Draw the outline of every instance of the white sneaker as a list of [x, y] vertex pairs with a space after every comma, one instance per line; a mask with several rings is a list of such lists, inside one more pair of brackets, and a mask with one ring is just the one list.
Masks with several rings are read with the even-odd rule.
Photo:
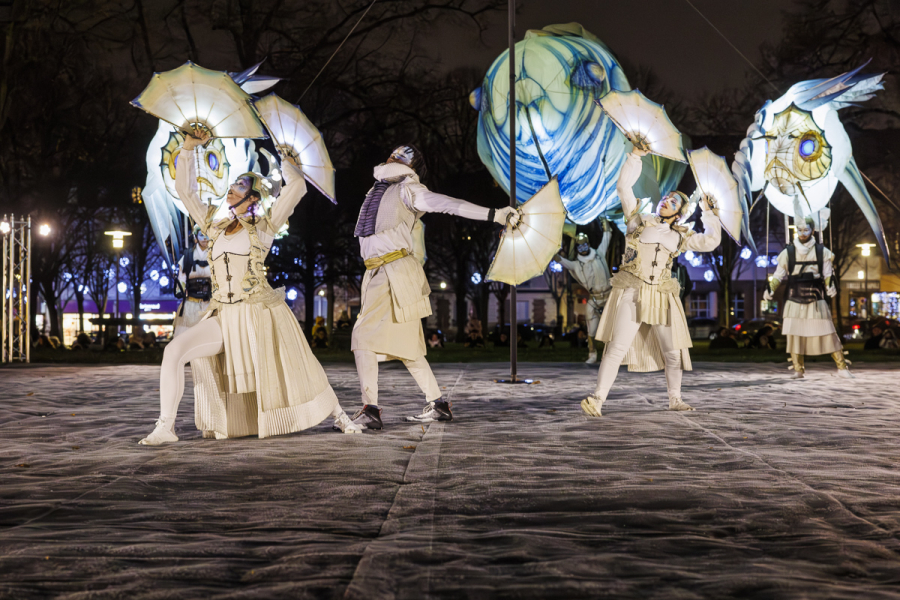
[[597, 351], [592, 351], [594, 352], [590, 352], [588, 358], [585, 362], [585, 364], [595, 364], [597, 361]]
[[174, 432], [174, 418], [168, 418], [160, 416], [156, 422], [154, 431], [139, 442], [140, 445], [157, 446], [165, 443], [176, 442], [179, 438]]
[[838, 369], [836, 375], [837, 377], [847, 379], [852, 379], [856, 377], [848, 370], [850, 369]]
[[670, 398], [669, 409], [671, 411], [694, 411], [695, 409], [689, 405], [683, 402], [681, 398]]
[[789, 379], [797, 380], [800, 379], [804, 379], [805, 375], [803, 371], [795, 371], [791, 376]]
[[334, 426], [333, 428], [341, 430], [344, 434], [357, 434], [362, 433], [362, 428], [351, 420], [345, 412], [342, 412], [334, 421]]
[[594, 417], [602, 417], [601, 408], [604, 400], [590, 394], [587, 398], [581, 401], [581, 408], [586, 415]]

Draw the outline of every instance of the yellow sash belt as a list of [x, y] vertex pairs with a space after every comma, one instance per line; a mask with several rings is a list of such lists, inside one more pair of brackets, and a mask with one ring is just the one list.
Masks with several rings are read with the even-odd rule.
[[379, 257], [375, 257], [365, 260], [364, 263], [367, 270], [373, 270], [397, 260], [410, 255], [410, 253], [406, 248], [395, 251], [393, 251]]

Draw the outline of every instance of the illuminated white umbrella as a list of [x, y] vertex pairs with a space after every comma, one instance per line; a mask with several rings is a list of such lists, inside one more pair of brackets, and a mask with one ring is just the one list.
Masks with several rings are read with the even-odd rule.
[[629, 91], [613, 90], [596, 102], [630, 141], [638, 148], [662, 157], [685, 163], [684, 152], [681, 134], [671, 121], [662, 106], [649, 100], [636, 89]]
[[724, 158], [712, 153], [706, 146], [700, 149], [687, 151], [688, 160], [696, 181], [701, 197], [705, 197], [713, 211], [719, 218], [724, 228], [735, 241], [740, 243], [741, 227], [744, 216], [737, 184]]
[[335, 171], [320, 133], [317, 129], [299, 108], [273, 93], [255, 102], [254, 105], [275, 143], [275, 147], [282, 156], [290, 156], [301, 166], [306, 179], [331, 200], [335, 203]]
[[561, 199], [556, 176], [519, 208], [520, 214], [519, 224], [515, 227], [508, 225], [502, 234], [499, 247], [485, 279], [516, 285], [541, 275], [560, 247], [566, 212]]
[[184, 133], [207, 133], [216, 138], [265, 138], [266, 134], [261, 122], [250, 104], [250, 97], [227, 73], [203, 68], [189, 61], [176, 69], [161, 73], [155, 73], [147, 87], [131, 104], [171, 124]]

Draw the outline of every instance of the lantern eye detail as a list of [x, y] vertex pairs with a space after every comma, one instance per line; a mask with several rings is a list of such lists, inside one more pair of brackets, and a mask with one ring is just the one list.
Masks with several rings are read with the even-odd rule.
[[216, 156], [212, 151], [207, 154], [207, 162], [210, 168], [214, 171], [218, 171], [219, 162]]

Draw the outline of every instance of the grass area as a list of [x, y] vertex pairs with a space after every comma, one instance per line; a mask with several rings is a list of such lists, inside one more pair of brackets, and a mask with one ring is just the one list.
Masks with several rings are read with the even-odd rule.
[[[98, 364], [161, 364], [162, 350], [111, 352], [98, 352], [34, 349], [31, 356], [34, 363]], [[699, 361], [757, 363], [785, 362], [787, 357], [783, 347], [777, 350], [709, 350], [709, 341], [697, 340], [691, 350], [692, 360]], [[428, 362], [439, 363], [507, 362], [509, 358], [509, 348], [467, 349], [462, 344], [450, 343], [444, 348], [428, 350]], [[529, 347], [519, 349], [518, 358], [520, 362], [581, 362], [587, 359], [587, 348], [573, 348], [568, 344], [559, 344], [554, 348], [537, 348], [534, 343]], [[844, 348], [850, 352], [848, 357], [853, 363], [900, 362], [900, 351], [862, 351], [863, 342], [849, 342]], [[353, 354], [348, 350], [327, 350], [314, 350], [317, 358], [323, 363], [353, 363]], [[806, 362], [830, 362], [830, 356], [807, 357]]]

